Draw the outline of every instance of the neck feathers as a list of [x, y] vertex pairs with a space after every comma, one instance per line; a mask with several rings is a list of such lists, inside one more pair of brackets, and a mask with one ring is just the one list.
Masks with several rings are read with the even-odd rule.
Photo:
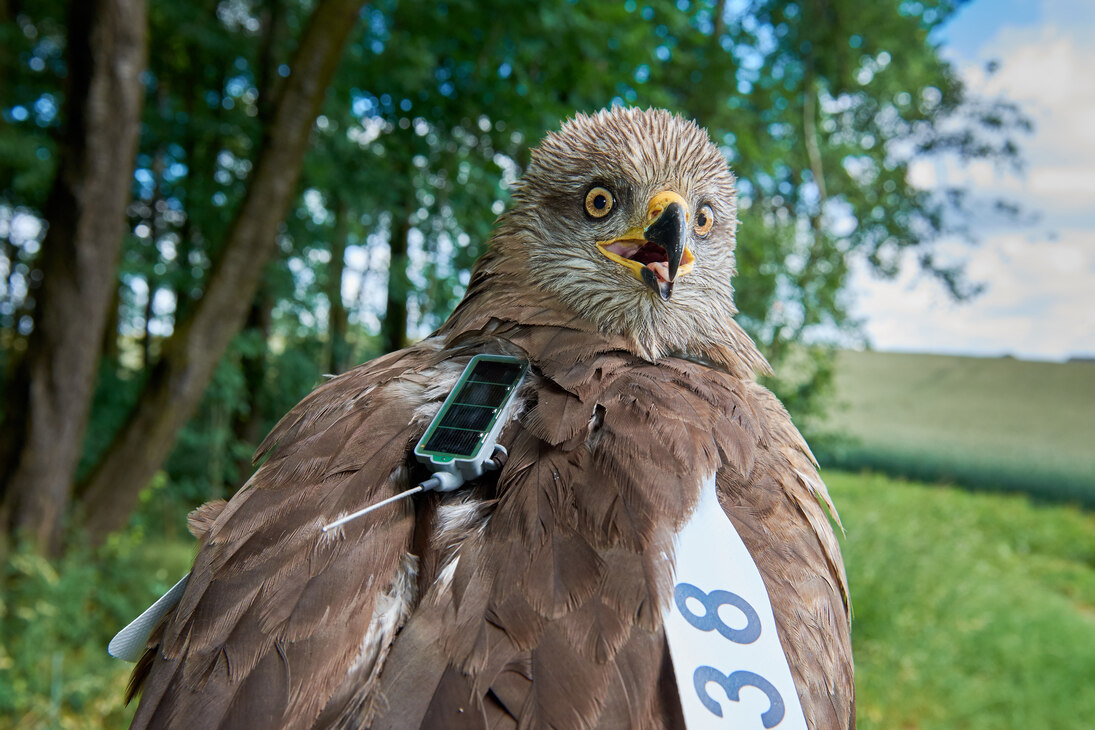
[[[542, 358], [555, 359], [567, 352], [579, 359], [598, 352], [625, 351], [652, 363], [667, 357], [681, 357], [724, 370], [739, 378], [751, 380], [757, 375], [771, 373], [770, 366], [747, 333], [731, 318], [727, 317], [718, 322], [705, 322], [703, 328], [695, 330], [702, 338], [677, 337], [675, 342], [667, 342], [657, 337], [644, 337], [641, 324], [637, 331], [614, 327], [612, 321], [597, 323], [597, 318], [566, 304], [553, 292], [532, 281], [527, 269], [513, 263], [520, 260], [512, 255], [499, 256], [493, 248], [477, 262], [466, 295], [439, 331], [450, 343], [473, 333], [493, 334], [520, 347], [535, 361]], [[657, 321], [650, 321], [648, 329], [656, 331]]]

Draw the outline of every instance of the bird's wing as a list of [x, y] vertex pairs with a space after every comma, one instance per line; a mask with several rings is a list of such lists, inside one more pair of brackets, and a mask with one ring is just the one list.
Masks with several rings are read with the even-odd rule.
[[[156, 643], [135, 670], [134, 688], [143, 690], [133, 727], [237, 728], [242, 727], [309, 727], [349, 674], [365, 685], [373, 680], [391, 639], [415, 603], [417, 565], [410, 549], [416, 515], [409, 504], [392, 506], [325, 534], [320, 529], [328, 522], [408, 487], [408, 455], [451, 383], [440, 370], [453, 351], [441, 352], [434, 340], [371, 362], [325, 383], [283, 418], [257, 453], [269, 457], [242, 491], [226, 505], [194, 516], [203, 538], [184, 596], [153, 637]], [[467, 358], [458, 357], [449, 369], [458, 374]]]
[[764, 579], [771, 600], [780, 636], [810, 728], [855, 728], [853, 663], [850, 636], [851, 607], [841, 551], [828, 516], [840, 521], [808, 448], [777, 398], [759, 385], [749, 384], [749, 401], [765, 428], [767, 447], [759, 451], [757, 463], [750, 469], [742, 469], [732, 462], [719, 471], [717, 483], [721, 504], [750, 551]]
[[[672, 591], [674, 537], [697, 501], [702, 477], [716, 473], [723, 505], [757, 559], [783, 632], [804, 621], [802, 649], [787, 649], [808, 718], [830, 717], [814, 707], [841, 697], [851, 658], [824, 645], [828, 625], [815, 617], [828, 605], [839, 641], [848, 635], [841, 606], [843, 577], [828, 561], [823, 511], [794, 474], [796, 443], [753, 383], [680, 359], [652, 365], [600, 338], [563, 327], [513, 327], [496, 321], [483, 331], [451, 336], [445, 351], [429, 344], [377, 361], [326, 384], [284, 418], [262, 449], [273, 453], [247, 488], [217, 514], [198, 515], [206, 534], [185, 596], [160, 633], [160, 645], [143, 663], [147, 678], [134, 726], [241, 727], [683, 727], [683, 720], [661, 620]], [[451, 494], [390, 506], [348, 525], [337, 539], [318, 536], [323, 523], [407, 487], [406, 456], [463, 365], [439, 378], [446, 357], [498, 347], [499, 338], [526, 353], [533, 365], [518, 412], [500, 437], [510, 456], [501, 473]], [[810, 689], [830, 674], [832, 695]], [[809, 587], [803, 610], [790, 598]]]
[[[511, 454], [494, 487], [466, 492], [449, 506], [455, 516], [433, 534], [434, 568], [420, 606], [396, 639], [380, 681], [385, 704], [372, 725], [376, 728], [427, 727], [683, 727], [683, 720], [661, 619], [672, 594], [674, 537], [696, 503], [703, 476], [717, 473], [723, 495], [740, 496], [742, 509], [723, 503], [734, 522], [755, 519], [768, 526], [742, 530], [767, 581], [793, 571], [795, 580], [815, 581], [816, 570], [833, 593], [804, 607], [776, 606], [776, 617], [786, 627], [801, 619], [815, 624], [803, 631], [815, 643], [825, 639], [815, 613], [841, 604], [841, 579], [832, 573], [811, 522], [793, 516], [801, 508], [781, 477], [786, 466], [778, 424], [773, 428], [754, 384], [680, 359], [651, 364], [567, 333], [564, 328], [542, 327], [519, 331], [495, 330], [525, 348], [536, 366], [526, 391], [526, 407], [501, 436]], [[819, 676], [839, 674], [834, 689], [844, 691], [842, 671], [850, 678], [850, 655], [813, 654], [810, 649], [789, 655], [801, 666], [795, 678], [814, 728], [831, 727], [814, 704], [835, 702], [809, 689]], [[758, 547], [758, 535], [776, 544], [774, 558]], [[847, 625], [837, 627], [837, 642], [847, 639]], [[777, 587], [773, 604], [790, 597]], [[551, 354], [581, 352], [581, 359]], [[791, 527], [781, 535], [783, 517]]]

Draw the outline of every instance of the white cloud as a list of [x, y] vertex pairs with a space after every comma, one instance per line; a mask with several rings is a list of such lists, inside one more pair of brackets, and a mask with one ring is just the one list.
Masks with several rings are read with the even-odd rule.
[[971, 302], [954, 303], [941, 285], [918, 273], [911, 259], [895, 281], [882, 281], [863, 271], [857, 272], [857, 309], [868, 314], [867, 334], [877, 349], [993, 355], [1011, 354], [1031, 359], [1064, 359], [1079, 353], [1095, 354], [1095, 246], [1088, 231], [1068, 231], [1056, 241], [1032, 243], [1021, 234], [1006, 234], [994, 238], [994, 245], [981, 246], [968, 252], [968, 273], [972, 279], [991, 283], [985, 292]]
[[[1076, 29], [1052, 25], [1024, 32], [1008, 28], [982, 49], [987, 58], [997, 58], [1001, 63], [998, 73], [985, 78], [981, 65], [971, 65], [962, 70], [972, 88], [989, 95], [1001, 94], [1021, 104], [1036, 124], [1036, 134], [1024, 145], [1032, 158], [1049, 165], [1091, 168], [1095, 153], [1091, 143], [1095, 120], [1095, 82], [1087, 70], [1095, 67], [1095, 47], [1087, 40], [1076, 39]], [[1095, 23], [1087, 31], [1095, 32]]]
[[[1023, 178], [1003, 173], [988, 162], [963, 168], [952, 161], [923, 161], [912, 166], [909, 179], [919, 187], [961, 184], [986, 197], [1007, 196], [1041, 217], [1036, 227], [1016, 230], [997, 226], [981, 230], [981, 245], [971, 250], [958, 243], [943, 245], [943, 254], [966, 259], [969, 277], [986, 285], [986, 292], [970, 303], [952, 303], [939, 285], [919, 273], [910, 257], [895, 281], [876, 280], [860, 266], [853, 276], [857, 315], [866, 319], [868, 336], [878, 349], [947, 352], [1060, 359], [1079, 353], [1095, 354], [1095, 74], [1095, 46], [1086, 41], [1095, 33], [1095, 11], [1076, 12], [1075, 1], [1044, 0], [1041, 26], [1003, 27], [978, 51], [976, 58], [958, 63], [973, 92], [989, 96], [1001, 95], [1019, 103], [1036, 124], [1035, 133], [1022, 141], [1028, 172]], [[1001, 62], [997, 73], [987, 76], [983, 68], [990, 58]]]

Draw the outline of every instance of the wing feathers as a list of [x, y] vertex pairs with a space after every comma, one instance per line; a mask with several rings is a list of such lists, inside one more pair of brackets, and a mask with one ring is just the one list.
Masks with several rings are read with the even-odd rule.
[[[436, 343], [425, 343], [327, 382], [285, 418], [261, 449], [261, 455], [273, 451], [244, 490], [214, 517], [183, 598], [165, 628], [163, 642], [152, 662], [133, 727], [201, 727], [234, 726], [237, 718], [250, 718], [243, 726], [268, 726], [309, 727], [357, 660], [381, 595], [393, 584], [411, 544], [415, 520], [409, 505], [388, 507], [326, 536], [319, 528], [345, 512], [406, 486], [408, 446], [425, 427], [415, 411], [433, 396], [434, 385], [398, 382], [400, 371], [427, 372], [441, 361]], [[463, 368], [457, 361], [432, 379], [436, 380]]]
[[[186, 594], [164, 629], [162, 646], [140, 669], [150, 675], [134, 725], [223, 727], [258, 724], [291, 727], [679, 727], [684, 725], [660, 621], [672, 594], [674, 537], [694, 506], [703, 474], [716, 473], [721, 502], [756, 559], [769, 589], [811, 727], [847, 726], [848, 709], [831, 698], [852, 692], [844, 569], [821, 503], [831, 506], [806, 448], [781, 407], [757, 384], [708, 365], [672, 358], [654, 365], [630, 353], [626, 341], [597, 334], [542, 300], [513, 298], [497, 306], [520, 317], [504, 320], [461, 305], [443, 336], [378, 360], [322, 385], [281, 421], [258, 451], [266, 460], [246, 488], [225, 507], [203, 511], [194, 526], [204, 540]], [[410, 484], [409, 452], [472, 352], [520, 352], [534, 365], [519, 407], [500, 439], [510, 454], [499, 474], [464, 487], [463, 492], [389, 506], [324, 536], [321, 525]], [[411, 552], [420, 568], [407, 572]]]
[[584, 539], [569, 531], [556, 531], [552, 538], [544, 543], [530, 556], [524, 578], [526, 594], [533, 608], [545, 618], [554, 619], [562, 617], [587, 600], [598, 587], [603, 570], [603, 560]]

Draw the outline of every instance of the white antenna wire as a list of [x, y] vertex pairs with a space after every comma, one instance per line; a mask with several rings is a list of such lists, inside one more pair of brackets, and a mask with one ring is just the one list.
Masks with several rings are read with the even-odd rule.
[[[321, 528], [321, 532], [327, 532], [393, 502], [406, 498], [420, 492], [435, 490], [446, 492], [456, 489], [463, 485], [466, 477], [458, 472], [438, 471], [431, 477], [422, 482], [417, 486], [385, 499], [339, 519]], [[500, 445], [494, 444], [491, 458], [478, 465], [477, 476], [486, 471], [492, 471], [500, 469], [507, 454], [506, 449]]]
[[345, 516], [323, 527], [321, 531], [325, 533], [340, 526], [388, 504], [408, 497], [426, 490], [423, 486], [419, 485], [369, 506], [351, 514]]

